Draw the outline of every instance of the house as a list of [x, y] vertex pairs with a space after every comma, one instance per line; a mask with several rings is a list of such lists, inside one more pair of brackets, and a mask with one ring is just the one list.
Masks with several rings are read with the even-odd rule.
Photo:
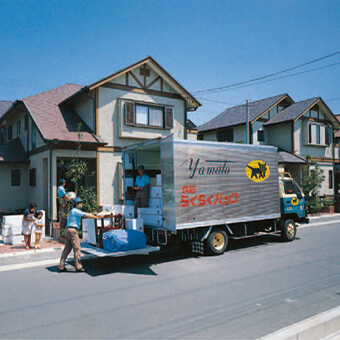
[[[46, 211], [49, 220], [57, 219], [56, 193], [59, 180], [65, 177], [66, 165], [75, 155], [88, 163], [88, 173], [83, 184], [96, 187], [99, 205], [122, 203], [121, 171], [122, 167], [122, 150], [125, 146], [145, 140], [173, 135], [178, 139], [187, 139], [187, 112], [196, 110], [201, 104], [151, 57], [147, 57], [90, 85], [84, 86], [73, 84], [68, 84], [13, 102], [0, 118], [0, 127], [3, 132], [3, 143], [0, 147], [0, 159], [1, 191], [9, 194], [0, 196], [0, 205], [3, 210], [21, 208], [33, 201]], [[80, 142], [81, 150], [76, 151], [79, 140], [78, 127], [81, 135]], [[72, 183], [67, 182], [67, 188], [73, 190]]]
[[195, 124], [189, 119], [188, 118], [186, 126], [187, 128], [187, 139], [190, 140], [197, 140], [198, 129], [197, 128], [196, 124]]
[[[302, 177], [307, 155], [311, 156], [312, 161], [317, 162], [324, 171], [325, 179], [320, 190], [321, 195], [334, 196], [334, 165], [339, 159], [339, 151], [333, 140], [333, 131], [340, 128], [340, 124], [326, 104], [320, 97], [295, 102], [287, 93], [249, 103], [248, 109], [249, 119], [249, 138], [250, 144], [265, 145], [273, 145], [278, 147], [280, 168], [281, 171], [289, 171], [300, 184]], [[246, 139], [246, 123], [247, 109], [246, 105], [240, 105], [226, 110], [198, 128], [198, 139], [223, 141], [228, 142], [239, 142], [244, 143]]]

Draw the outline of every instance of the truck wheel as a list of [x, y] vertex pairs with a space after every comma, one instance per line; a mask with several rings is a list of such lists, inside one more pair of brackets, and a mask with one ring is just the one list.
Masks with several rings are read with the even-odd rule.
[[223, 254], [227, 247], [228, 241], [227, 235], [225, 231], [221, 230], [215, 230], [210, 233], [206, 241], [206, 249], [208, 254], [217, 255]]
[[296, 233], [296, 227], [295, 223], [292, 219], [288, 219], [284, 221], [281, 233], [282, 238], [286, 241], [292, 241], [295, 239]]

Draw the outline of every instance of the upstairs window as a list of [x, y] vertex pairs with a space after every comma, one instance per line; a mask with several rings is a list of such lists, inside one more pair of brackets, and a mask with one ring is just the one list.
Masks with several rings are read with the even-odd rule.
[[12, 169], [11, 172], [11, 186], [20, 186], [20, 170], [14, 169]]
[[228, 130], [217, 131], [217, 141], [222, 142], [232, 142], [233, 140], [233, 129], [226, 129]]
[[332, 142], [332, 130], [330, 126], [326, 126], [321, 124], [309, 123], [308, 126], [308, 144], [313, 145], [327, 146], [331, 144]]
[[139, 126], [154, 127], [164, 129], [173, 129], [173, 108], [169, 107], [131, 102], [126, 102], [124, 106], [125, 122], [126, 125], [134, 125]]
[[260, 130], [258, 130], [257, 133], [257, 140], [260, 142], [264, 142], [265, 140], [265, 136], [264, 131]]
[[18, 120], [17, 123], [17, 135], [19, 136], [21, 132], [21, 120]]
[[36, 168], [32, 168], [34, 169], [30, 169], [29, 174], [29, 185], [32, 186], [36, 186]]
[[36, 147], [36, 128], [33, 122], [32, 121], [31, 130], [31, 145], [32, 149], [35, 149]]
[[13, 136], [13, 129], [11, 125], [9, 128], [8, 126], [8, 141], [12, 140]]
[[325, 132], [325, 144], [327, 145], [331, 145], [332, 143], [332, 131], [331, 127], [327, 126]]
[[28, 125], [28, 114], [26, 114], [24, 120], [24, 130], [27, 131]]

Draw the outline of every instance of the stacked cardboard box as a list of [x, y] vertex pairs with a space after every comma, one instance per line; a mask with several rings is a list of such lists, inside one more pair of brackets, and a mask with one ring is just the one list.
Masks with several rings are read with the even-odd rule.
[[160, 227], [163, 225], [162, 206], [162, 182], [161, 175], [156, 175], [156, 183], [157, 185], [150, 188], [149, 197], [149, 208], [138, 208], [138, 218], [143, 220], [143, 224], [156, 227]]
[[[21, 244], [24, 240], [24, 238], [22, 234], [22, 223], [23, 215], [6, 215], [8, 216], [3, 216], [2, 223], [2, 233], [4, 244], [8, 244], [15, 245]], [[32, 230], [31, 241], [32, 243], [35, 242], [35, 236], [34, 227]], [[45, 234], [45, 224], [43, 225], [42, 236], [46, 235]], [[43, 216], [42, 220], [45, 221], [45, 213], [43, 210]]]
[[138, 230], [139, 231], [144, 232], [143, 220], [141, 218], [138, 218], [134, 219], [126, 219], [126, 229]]

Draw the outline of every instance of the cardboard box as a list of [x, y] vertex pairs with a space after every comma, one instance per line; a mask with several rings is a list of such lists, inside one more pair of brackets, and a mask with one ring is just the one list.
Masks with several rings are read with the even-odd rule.
[[11, 244], [10, 241], [10, 235], [6, 236], [4, 236], [3, 239], [4, 244], [7, 245]]
[[12, 236], [13, 235], [18, 235], [22, 233], [22, 225], [21, 223], [18, 225], [11, 225], [10, 227]]
[[6, 215], [8, 216], [3, 216], [2, 223], [6, 225], [21, 225], [22, 223], [23, 215]]
[[163, 224], [163, 219], [161, 215], [138, 214], [138, 218], [140, 218], [143, 220], [143, 224], [146, 225], [158, 227], [161, 227]]
[[4, 225], [3, 223], [2, 228], [2, 235], [3, 237], [8, 236], [12, 235], [11, 234], [11, 226], [8, 225]]
[[162, 177], [159, 173], [157, 176], [156, 174], [156, 185], [158, 186], [162, 186]]
[[149, 201], [149, 207], [151, 208], [155, 208], [162, 209], [162, 199], [160, 198], [150, 198]]
[[162, 187], [155, 186], [157, 187], [152, 187], [150, 188], [149, 197], [152, 198], [161, 198], [162, 196]]
[[126, 219], [126, 229], [138, 230], [139, 231], [144, 232], [143, 220], [138, 218], [136, 219]]
[[[10, 235], [9, 238], [9, 244], [14, 245], [22, 244], [24, 241], [24, 236], [22, 235]], [[35, 237], [33, 241], [31, 237], [31, 243], [35, 241]]]
[[158, 208], [155, 208], [149, 207], [147, 208], [138, 208], [138, 216], [139, 214], [144, 215], [162, 215], [162, 209]]

